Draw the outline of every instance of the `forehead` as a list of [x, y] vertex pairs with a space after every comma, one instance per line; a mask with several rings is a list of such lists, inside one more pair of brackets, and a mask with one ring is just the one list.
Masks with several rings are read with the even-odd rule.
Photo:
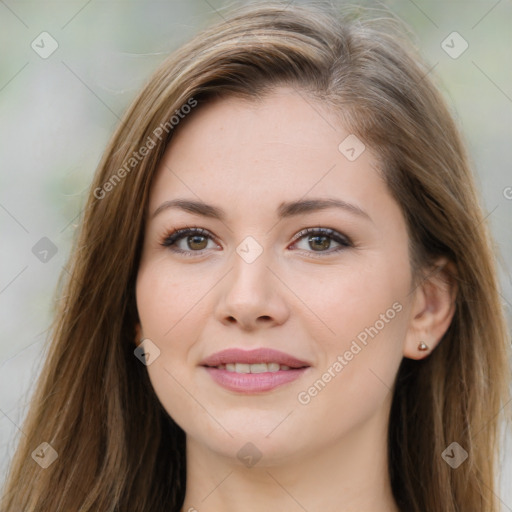
[[235, 97], [222, 98], [196, 108], [176, 131], [161, 161], [152, 186], [149, 209], [153, 211], [160, 203], [178, 197], [196, 198], [211, 203], [244, 207], [256, 213], [267, 205], [275, 209], [279, 203], [309, 196], [338, 197], [356, 202], [374, 203], [380, 199], [392, 200], [378, 170], [379, 161], [368, 148], [344, 127], [341, 122], [325, 104], [293, 89], [280, 88], [254, 102]]

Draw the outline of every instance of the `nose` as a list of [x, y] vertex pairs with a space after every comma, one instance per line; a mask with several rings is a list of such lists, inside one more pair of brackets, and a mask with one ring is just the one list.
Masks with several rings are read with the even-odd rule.
[[282, 281], [276, 275], [276, 271], [271, 269], [269, 265], [270, 261], [264, 254], [269, 251], [264, 251], [256, 260], [249, 263], [235, 252], [233, 256], [233, 268], [222, 282], [220, 289], [221, 295], [216, 308], [215, 315], [218, 321], [228, 326], [235, 324], [247, 331], [252, 331], [264, 327], [270, 327], [283, 324], [289, 316], [289, 307], [285, 298], [285, 292]]

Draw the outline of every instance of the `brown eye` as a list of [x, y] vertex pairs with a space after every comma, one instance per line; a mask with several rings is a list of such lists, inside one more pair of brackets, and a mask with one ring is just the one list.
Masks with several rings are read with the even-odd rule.
[[[349, 238], [336, 231], [329, 228], [308, 228], [308, 229], [301, 231], [296, 237], [295, 245], [303, 239], [307, 242], [308, 246], [300, 249], [309, 252], [324, 253], [331, 254], [353, 246], [353, 245]], [[332, 250], [329, 250], [334, 242], [340, 247], [336, 247]]]
[[315, 249], [329, 249], [329, 248], [331, 244], [331, 239], [327, 236], [321, 235], [323, 236], [313, 236], [309, 237], [308, 242], [309, 243], [311, 248]]
[[194, 235], [186, 238], [188, 244], [191, 249], [197, 250], [201, 250], [206, 248], [208, 240], [205, 236], [201, 235]]
[[214, 240], [209, 232], [201, 228], [188, 228], [177, 230], [165, 237], [161, 245], [168, 248], [174, 252], [187, 254], [198, 253], [208, 248], [208, 242]]

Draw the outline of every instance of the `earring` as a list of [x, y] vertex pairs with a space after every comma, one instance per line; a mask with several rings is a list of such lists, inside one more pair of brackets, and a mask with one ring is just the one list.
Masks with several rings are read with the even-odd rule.
[[421, 351], [426, 351], [430, 348], [424, 342], [420, 342], [418, 346], [418, 350]]

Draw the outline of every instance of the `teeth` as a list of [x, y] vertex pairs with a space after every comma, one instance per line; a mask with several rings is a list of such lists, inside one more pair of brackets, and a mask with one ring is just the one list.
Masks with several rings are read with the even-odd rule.
[[247, 364], [243, 364], [237, 363], [235, 365], [235, 372], [240, 373], [250, 373], [251, 371], [251, 365]]
[[224, 369], [231, 372], [242, 373], [258, 373], [271, 372], [273, 373], [279, 371], [289, 370], [291, 368], [286, 365], [281, 365], [278, 363], [271, 362], [273, 363], [259, 363], [255, 364], [235, 363], [229, 363], [222, 365], [217, 366], [218, 369]]
[[[260, 364], [255, 364], [247, 365], [249, 368], [251, 373], [261, 373], [266, 372], [268, 371], [268, 367], [266, 363], [258, 363]], [[235, 371], [238, 371], [237, 364], [236, 367]]]

